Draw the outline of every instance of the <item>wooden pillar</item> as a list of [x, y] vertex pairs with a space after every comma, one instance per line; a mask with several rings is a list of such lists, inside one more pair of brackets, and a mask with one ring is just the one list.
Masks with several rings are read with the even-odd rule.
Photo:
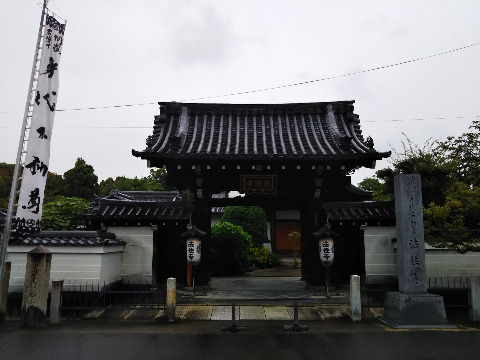
[[323, 270], [320, 262], [318, 248], [318, 241], [312, 236], [318, 225], [318, 206], [319, 201], [314, 199], [310, 199], [302, 206], [301, 213], [301, 219], [302, 263], [302, 279], [311, 285], [321, 285], [322, 283], [321, 275]]
[[195, 274], [195, 285], [206, 285], [209, 279], [209, 275], [208, 267], [210, 252], [211, 217], [211, 194], [199, 193], [197, 192], [194, 203], [194, 206], [192, 216], [192, 224], [207, 233], [202, 239], [202, 254], [200, 264], [196, 265]]

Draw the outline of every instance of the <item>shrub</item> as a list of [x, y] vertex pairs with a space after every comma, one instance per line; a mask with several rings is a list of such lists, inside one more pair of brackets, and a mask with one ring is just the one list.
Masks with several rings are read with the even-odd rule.
[[252, 247], [250, 251], [252, 258], [255, 264], [262, 265], [270, 265], [271, 263], [271, 254], [269, 250], [269, 249], [264, 246], [262, 247]]
[[256, 206], [227, 206], [222, 217], [222, 221], [231, 223], [239, 226], [252, 237], [253, 246], [262, 248], [264, 242], [268, 242], [267, 235], [267, 228], [265, 214], [264, 210], [260, 207]]
[[243, 231], [241, 227], [227, 222], [221, 222], [212, 226], [211, 233], [211, 241], [210, 270], [213, 275], [221, 276], [230, 275], [238, 275], [247, 271], [251, 262], [250, 258], [249, 251], [252, 246], [251, 236]]
[[280, 255], [276, 253], [271, 253], [270, 263], [272, 267], [276, 267], [281, 265], [281, 255]]

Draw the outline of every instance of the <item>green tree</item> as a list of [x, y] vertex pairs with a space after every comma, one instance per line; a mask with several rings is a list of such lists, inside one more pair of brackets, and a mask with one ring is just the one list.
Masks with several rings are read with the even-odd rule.
[[386, 185], [377, 178], [373, 177], [369, 177], [362, 180], [357, 186], [363, 189], [372, 192], [373, 200], [378, 201], [389, 201], [393, 199], [393, 195], [388, 192]]
[[77, 229], [83, 225], [82, 214], [86, 213], [90, 208], [90, 203], [84, 199], [73, 197], [61, 197], [56, 201], [43, 204], [42, 213], [42, 225], [41, 223], [42, 230], [73, 230]]
[[446, 201], [446, 190], [453, 184], [452, 172], [455, 166], [442, 155], [432, 151], [435, 143], [429, 139], [424, 146], [420, 147], [412, 142], [407, 137], [407, 142], [403, 144], [403, 152], [395, 152], [392, 161], [393, 168], [387, 168], [376, 171], [377, 178], [384, 182], [385, 188], [385, 194], [390, 194], [393, 199], [394, 189], [394, 176], [400, 174], [420, 174], [422, 183], [422, 199], [424, 205], [431, 203], [442, 204]]
[[231, 223], [239, 226], [252, 237], [253, 246], [262, 247], [263, 243], [267, 242], [267, 229], [265, 213], [261, 207], [255, 206], [228, 206], [225, 210], [223, 215], [221, 221]]
[[73, 168], [64, 173], [63, 177], [65, 182], [63, 189], [63, 194], [68, 197], [78, 197], [89, 200], [93, 200], [98, 184], [98, 177], [95, 175], [93, 167], [85, 162], [85, 160], [78, 157]]
[[445, 203], [441, 205], [431, 203], [424, 208], [424, 216], [425, 238], [426, 242], [435, 247], [444, 247], [453, 249], [460, 253], [464, 253], [470, 251], [480, 251], [480, 237], [478, 232], [473, 232], [472, 229], [477, 229], [480, 221], [480, 187], [473, 188], [462, 182], [457, 182], [448, 190]]
[[140, 179], [136, 177], [134, 178], [129, 178], [122, 176], [120, 176], [113, 179], [110, 177], [105, 180], [101, 181], [98, 188], [98, 194], [101, 196], [105, 196], [109, 194], [111, 190], [130, 191], [150, 191], [148, 183], [144, 178]]
[[49, 172], [47, 174], [47, 179], [45, 189], [44, 199], [44, 203], [55, 201], [63, 195], [63, 190], [65, 183], [63, 176], [55, 173]]
[[166, 189], [165, 180], [166, 182], [166, 170], [162, 168], [158, 169], [151, 169], [148, 176], [140, 178], [135, 177], [133, 178], [128, 178], [124, 176], [119, 176], [114, 179], [110, 177], [100, 182], [98, 189], [98, 194], [101, 196], [107, 196], [111, 190], [130, 191], [160, 191]]
[[480, 185], [480, 120], [475, 120], [469, 128], [471, 130], [457, 137], [448, 137], [446, 141], [437, 141], [434, 151], [437, 155], [448, 159], [454, 163], [456, 169], [455, 173], [457, 180], [467, 184], [472, 187], [476, 187]]
[[144, 178], [148, 183], [148, 187], [150, 191], [155, 191], [166, 190], [167, 188], [166, 183], [167, 173], [166, 169], [162, 168], [157, 168], [155, 169], [150, 169], [149, 175], [148, 176]]
[[252, 246], [251, 236], [243, 231], [241, 227], [227, 222], [221, 222], [212, 226], [211, 231], [211, 249], [209, 265], [211, 273], [218, 276], [237, 275], [244, 273], [249, 269], [251, 261], [249, 253]]
[[409, 140], [403, 148], [403, 152], [397, 155], [392, 162], [393, 168], [388, 168], [377, 171], [376, 175], [385, 185], [386, 193], [393, 195], [393, 178], [397, 174], [417, 173], [421, 175], [422, 183], [422, 194], [424, 214], [425, 241], [433, 246], [450, 248], [462, 253], [469, 251], [480, 251], [480, 239], [478, 233], [478, 229], [480, 222], [480, 193], [479, 180], [480, 168], [479, 164], [480, 158], [480, 122], [475, 120], [471, 127], [472, 131], [465, 133], [458, 137], [450, 137], [445, 141], [427, 141], [423, 148], [414, 144]]

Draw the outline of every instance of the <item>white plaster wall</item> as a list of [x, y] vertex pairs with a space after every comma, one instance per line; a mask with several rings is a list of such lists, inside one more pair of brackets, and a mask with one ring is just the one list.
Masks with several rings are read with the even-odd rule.
[[459, 276], [463, 277], [468, 276], [480, 276], [480, 253], [476, 252], [468, 252], [464, 254], [460, 254], [453, 250], [434, 248], [426, 244], [425, 246], [426, 258], [426, 264], [427, 276], [434, 277], [455, 277]]
[[[366, 273], [369, 283], [373, 283], [380, 282], [387, 277], [396, 277], [396, 242], [391, 240], [396, 237], [396, 227], [366, 227], [364, 232]], [[476, 276], [480, 276], [480, 253], [470, 252], [464, 254], [460, 254], [453, 250], [434, 248], [425, 243], [425, 257], [427, 277], [431, 278], [436, 277], [441, 277], [445, 280], [459, 277]]]
[[117, 238], [126, 242], [127, 243], [122, 254], [122, 261], [121, 272], [122, 280], [133, 281], [151, 281], [152, 273], [153, 241], [153, 231], [151, 226], [112, 227], [108, 227], [108, 231], [116, 234]]
[[[121, 266], [121, 254], [123, 250], [123, 246], [98, 247], [76, 246], [65, 246], [59, 247], [54, 246], [47, 248], [52, 254], [52, 260], [50, 278], [52, 280], [59, 280], [63, 279], [65, 286], [69, 286], [89, 284], [107, 283], [120, 280]], [[24, 284], [27, 256], [28, 252], [35, 248], [35, 246], [9, 246], [7, 256], [7, 260], [12, 262], [9, 292], [22, 292]]]
[[386, 277], [396, 277], [396, 255], [392, 239], [396, 237], [396, 227], [379, 227], [365, 227], [364, 232], [365, 260], [365, 267], [368, 283], [382, 283]]

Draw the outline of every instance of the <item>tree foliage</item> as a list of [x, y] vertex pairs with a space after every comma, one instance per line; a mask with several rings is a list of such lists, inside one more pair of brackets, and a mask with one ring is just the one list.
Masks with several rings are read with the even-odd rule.
[[251, 262], [249, 254], [252, 244], [251, 236], [241, 229], [241, 227], [227, 222], [221, 222], [212, 226], [211, 231], [211, 240], [210, 269], [212, 275], [222, 276], [231, 275], [238, 275], [247, 271]]
[[44, 199], [44, 203], [50, 202], [58, 200], [59, 197], [63, 196], [63, 189], [65, 185], [65, 181], [61, 175], [51, 172], [47, 172], [47, 179], [45, 188]]
[[385, 192], [393, 196], [394, 192], [394, 176], [400, 174], [420, 174], [422, 181], [422, 199], [424, 205], [433, 202], [437, 204], [444, 204], [446, 197], [445, 193], [452, 184], [452, 178], [453, 164], [440, 154], [433, 152], [435, 144], [432, 140], [428, 140], [422, 148], [412, 142], [407, 138], [406, 142], [403, 142], [403, 148], [402, 152], [395, 152], [392, 161], [393, 168], [388, 168], [382, 169], [376, 172], [377, 178], [383, 181], [385, 188]]
[[85, 160], [79, 157], [77, 159], [73, 168], [65, 172], [63, 176], [64, 180], [63, 194], [68, 197], [77, 197], [89, 200], [93, 200], [98, 184], [98, 178], [95, 174], [93, 167], [85, 162]]
[[253, 246], [262, 247], [263, 243], [267, 242], [267, 229], [265, 213], [261, 207], [255, 206], [228, 206], [225, 210], [223, 215], [221, 221], [228, 222], [239, 226], [252, 237]]
[[393, 199], [393, 195], [388, 191], [387, 186], [376, 177], [369, 177], [362, 180], [357, 186], [363, 189], [372, 192], [373, 200], [378, 201], [389, 201]]
[[423, 148], [413, 144], [408, 138], [401, 153], [396, 153], [392, 163], [392, 167], [377, 171], [376, 175], [384, 187], [385, 192], [393, 197], [394, 192], [393, 183], [395, 175], [416, 173], [421, 175], [422, 183], [422, 196], [424, 212], [425, 241], [432, 246], [450, 248], [462, 253], [469, 251], [480, 251], [480, 238], [478, 230], [480, 222], [480, 121], [474, 121], [469, 132], [463, 134], [458, 137], [448, 137], [446, 141], [427, 141]]
[[471, 130], [458, 137], [448, 137], [446, 141], [437, 141], [436, 147], [433, 151], [434, 153], [447, 159], [453, 163], [455, 167], [455, 175], [457, 180], [466, 184], [471, 187], [476, 187], [480, 186], [480, 120], [475, 120], [469, 128]]
[[43, 204], [42, 215], [42, 230], [74, 230], [83, 225], [82, 214], [86, 213], [90, 208], [90, 203], [84, 199], [73, 197], [61, 197], [56, 201]]
[[124, 176], [119, 176], [114, 179], [110, 177], [105, 180], [101, 181], [98, 187], [98, 195], [105, 196], [109, 194], [111, 190], [130, 191], [157, 191], [166, 190], [166, 170], [162, 168], [158, 169], [151, 169], [148, 176], [140, 178], [135, 177], [133, 178], [128, 178]]

